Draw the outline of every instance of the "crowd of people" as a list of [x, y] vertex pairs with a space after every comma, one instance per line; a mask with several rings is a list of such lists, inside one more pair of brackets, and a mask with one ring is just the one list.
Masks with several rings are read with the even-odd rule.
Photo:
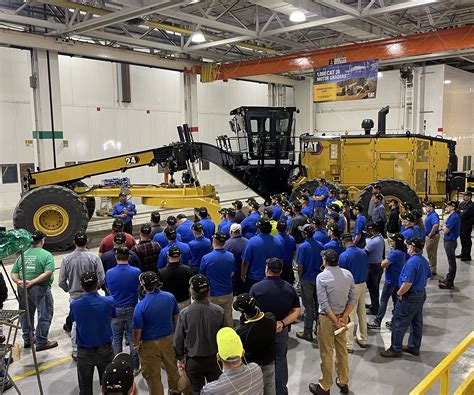
[[[456, 275], [457, 259], [470, 260], [474, 208], [471, 192], [465, 193], [461, 204], [453, 200], [446, 204], [447, 218], [442, 226], [433, 202], [424, 202], [425, 215], [413, 205], [393, 199], [386, 202], [379, 184], [372, 185], [373, 194], [367, 209], [350, 201], [348, 191], [331, 189], [322, 178], [314, 192], [304, 188], [291, 203], [286, 192], [272, 196], [272, 205], [263, 207], [254, 199], [246, 200], [247, 208], [238, 200], [219, 212], [221, 218], [214, 223], [205, 207], [195, 209], [195, 222], [183, 214], [168, 217], [162, 228], [160, 212], [152, 212], [149, 223], [141, 225], [138, 243], [131, 235], [131, 221], [137, 209], [122, 196], [115, 209], [112, 232], [101, 241], [98, 256], [87, 249], [88, 237], [83, 231], [75, 235], [75, 250], [63, 258], [59, 273], [59, 286], [69, 294], [70, 312], [63, 328], [71, 333], [72, 356], [76, 362], [80, 394], [92, 394], [94, 369], [98, 371], [103, 390], [122, 372], [127, 372], [128, 393], [137, 391], [132, 378], [141, 372], [152, 395], [164, 394], [161, 371], [166, 370], [169, 393], [216, 394], [288, 394], [288, 339], [292, 324], [302, 316], [303, 329], [295, 333], [298, 339], [310, 342], [317, 340], [321, 357], [321, 376], [318, 382], [309, 384], [310, 393], [328, 394], [333, 384], [333, 365], [337, 374], [336, 384], [342, 393], [348, 393], [349, 377], [348, 354], [354, 352], [355, 344], [363, 349], [368, 346], [368, 333], [381, 327], [391, 298], [393, 312], [385, 325], [391, 329], [391, 346], [380, 354], [386, 358], [401, 358], [403, 352], [419, 356], [422, 339], [423, 313], [427, 281], [437, 274], [438, 243], [442, 236], [449, 266], [447, 276], [439, 281], [440, 289], [453, 289]], [[47, 337], [54, 312], [51, 290], [54, 268], [53, 256], [43, 248], [45, 235], [38, 231], [33, 234], [33, 245], [25, 254], [26, 284], [28, 288], [31, 323], [37, 312], [37, 325], [29, 327], [27, 318], [22, 315], [21, 324], [25, 348], [31, 347], [33, 337], [37, 352], [58, 346]], [[12, 268], [12, 279], [22, 289], [23, 283], [19, 258]], [[454, 255], [460, 235], [462, 247], [461, 256]], [[240, 322], [233, 322], [233, 311], [241, 313]], [[20, 308], [24, 308], [23, 292], [19, 292]], [[407, 346], [402, 341], [408, 330], [410, 334]], [[110, 374], [110, 365], [122, 365]], [[385, 272], [385, 280], [380, 294], [380, 281]], [[370, 304], [365, 302], [368, 290]], [[366, 315], [375, 317], [369, 323]]]

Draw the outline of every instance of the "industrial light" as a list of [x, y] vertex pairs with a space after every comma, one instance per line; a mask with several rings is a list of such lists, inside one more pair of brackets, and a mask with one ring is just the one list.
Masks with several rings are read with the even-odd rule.
[[448, 79], [446, 80], [444, 80], [444, 84], [449, 85], [447, 84], [451, 84], [452, 81]]
[[201, 30], [199, 30], [195, 32], [191, 35], [191, 41], [194, 43], [202, 43], [206, 42], [206, 39], [204, 35]]
[[301, 9], [297, 8], [291, 13], [289, 18], [291, 22], [300, 23], [300, 22], [304, 22], [306, 19], [305, 13]]

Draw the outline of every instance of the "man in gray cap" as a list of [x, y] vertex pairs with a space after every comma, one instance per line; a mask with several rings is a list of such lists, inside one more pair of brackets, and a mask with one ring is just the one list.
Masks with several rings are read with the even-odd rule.
[[193, 300], [192, 304], [181, 311], [179, 315], [174, 338], [174, 349], [179, 368], [184, 369], [191, 383], [192, 394], [197, 395], [206, 382], [216, 381], [220, 374], [219, 367], [216, 360], [217, 348], [216, 337], [218, 330], [225, 326], [224, 313], [223, 308], [209, 301], [209, 294], [210, 286], [207, 277], [201, 274], [197, 274], [190, 279], [190, 288]]

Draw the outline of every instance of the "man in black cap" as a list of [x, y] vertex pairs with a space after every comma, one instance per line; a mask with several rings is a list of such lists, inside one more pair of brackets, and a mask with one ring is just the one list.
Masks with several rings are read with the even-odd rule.
[[224, 245], [227, 239], [224, 233], [218, 231], [213, 238], [213, 251], [202, 257], [200, 268], [200, 273], [204, 275], [208, 278], [210, 285], [210, 301], [224, 308], [226, 326], [233, 327], [232, 313], [233, 291], [233, 283], [232, 279], [235, 268], [235, 262], [234, 255], [224, 249]]
[[354, 206], [353, 211], [356, 217], [353, 233], [353, 240], [355, 245], [360, 248], [364, 248], [366, 243], [366, 232], [367, 220], [363, 213], [363, 206], [359, 203]]
[[165, 267], [167, 263], [168, 250], [172, 247], [175, 246], [179, 248], [181, 252], [181, 264], [189, 265], [191, 261], [191, 254], [189, 246], [187, 244], [177, 240], [178, 235], [175, 229], [171, 228], [167, 228], [163, 233], [167, 240], [168, 244], [164, 247], [162, 249], [159, 255], [158, 259], [156, 263], [158, 269], [161, 269]]
[[140, 283], [146, 293], [144, 298], [136, 306], [133, 319], [134, 343], [139, 354], [142, 367], [142, 374], [147, 383], [150, 394], [162, 395], [164, 390], [161, 380], [161, 365], [163, 364], [167, 373], [169, 394], [179, 394], [178, 387], [179, 375], [173, 349], [173, 336], [179, 313], [179, 309], [175, 297], [169, 292], [161, 291], [162, 283], [155, 272], [150, 271], [140, 274]]
[[[82, 274], [86, 272], [95, 272], [98, 277], [99, 286], [103, 286], [105, 279], [105, 274], [101, 259], [96, 255], [90, 252], [87, 248], [87, 236], [85, 232], [77, 232], [74, 241], [76, 247], [74, 251], [63, 258], [60, 269], [58, 284], [60, 288], [69, 293], [70, 301], [77, 299], [83, 295], [84, 291], [81, 285], [80, 279]], [[76, 332], [75, 323], [71, 328], [71, 335], [72, 355], [73, 359], [77, 359]]]
[[201, 274], [197, 274], [191, 278], [189, 283], [193, 301], [191, 305], [180, 312], [176, 329], [174, 340], [174, 346], [175, 354], [178, 364], [181, 369], [185, 368], [187, 376], [191, 382], [192, 395], [200, 394], [201, 388], [208, 382], [216, 380], [221, 373], [216, 359], [217, 349], [216, 337], [218, 330], [225, 326], [224, 309], [221, 307], [209, 301], [209, 294], [210, 286], [207, 277]]
[[272, 219], [273, 215], [273, 211], [272, 207], [266, 207], [263, 209], [263, 213], [262, 218], [263, 218], [267, 219], [270, 223], [272, 227], [271, 233], [269, 233], [273, 236], [275, 236], [278, 234], [277, 225], [277, 221], [276, 221]]
[[132, 220], [134, 215], [136, 215], [136, 206], [132, 202], [127, 200], [127, 194], [124, 192], [120, 192], [119, 196], [119, 200], [114, 206], [112, 214], [112, 218], [119, 218], [123, 221], [124, 225], [124, 229], [123, 230], [125, 233], [132, 234], [133, 227]]
[[260, 207], [259, 203], [254, 200], [248, 200], [249, 208], [249, 215], [241, 222], [242, 232], [243, 236], [248, 239], [252, 238], [257, 232], [257, 225], [256, 225], [260, 218], [259, 207]]
[[[114, 238], [117, 233], [124, 233], [124, 222], [120, 219], [114, 219], [112, 226], [112, 233], [104, 237], [101, 241], [99, 246], [98, 255], [101, 256], [110, 250], [114, 249]], [[132, 235], [128, 233], [125, 233], [126, 239], [125, 243], [127, 248], [131, 249], [136, 243], [136, 242]]]
[[280, 194], [276, 194], [272, 196], [271, 195], [272, 205], [272, 219], [276, 221], [280, 219], [283, 214], [282, 208], [281, 207], [281, 203], [282, 199]]
[[435, 205], [432, 201], [428, 201], [424, 203], [426, 215], [424, 222], [424, 229], [426, 238], [425, 241], [426, 254], [430, 263], [430, 268], [432, 272], [433, 276], [437, 274], [437, 256], [439, 240], [440, 239], [439, 228], [440, 222], [439, 217], [435, 210]]
[[233, 202], [232, 205], [236, 211], [236, 213], [234, 219], [235, 222], [240, 224], [245, 218], [246, 217], [242, 210], [243, 206], [243, 203], [239, 200], [237, 200]]
[[156, 262], [159, 256], [161, 249], [160, 245], [152, 240], [152, 227], [148, 224], [142, 224], [140, 231], [140, 242], [131, 248], [131, 252], [133, 252], [138, 256], [140, 263], [140, 268], [142, 272], [151, 271], [156, 271]]
[[288, 380], [287, 352], [288, 348], [288, 334], [292, 323], [300, 316], [300, 303], [299, 298], [294, 288], [287, 282], [280, 278], [283, 267], [282, 260], [275, 258], [267, 259], [266, 266], [266, 277], [258, 283], [253, 285], [249, 293], [256, 299], [259, 307], [264, 312], [271, 312], [276, 318], [277, 322], [275, 344], [275, 371], [276, 393], [278, 395], [288, 394], [288, 390], [287, 386]]
[[[24, 254], [25, 270], [26, 278], [23, 280], [21, 257], [17, 258], [12, 268], [11, 273], [12, 280], [18, 285], [18, 289], [19, 309], [25, 310], [26, 297], [24, 285], [27, 287], [29, 308], [31, 328], [25, 313], [20, 316], [20, 324], [23, 332], [24, 348], [31, 348], [30, 330], [34, 339], [36, 335], [36, 350], [39, 351], [50, 349], [58, 346], [58, 342], [48, 340], [48, 335], [54, 312], [54, 305], [51, 287], [54, 278], [53, 275], [55, 268], [54, 259], [51, 253], [43, 249], [45, 241], [45, 235], [40, 231], [35, 231], [32, 235], [32, 245]], [[36, 310], [38, 313], [38, 317], [36, 329], [33, 327]]]
[[460, 255], [456, 256], [463, 261], [471, 261], [471, 257], [472, 243], [471, 236], [472, 230], [474, 223], [474, 204], [472, 201], [472, 192], [468, 191], [463, 193], [463, 201], [459, 205], [458, 213], [461, 219], [460, 240], [462, 249]]
[[[176, 231], [177, 218], [174, 216], [168, 216], [167, 220], [166, 221], [167, 225], [163, 232], [159, 233], [154, 236], [153, 241], [154, 241], [159, 244], [162, 249], [166, 247], [169, 243], [169, 241], [166, 236], [166, 231], [172, 231], [172, 230]], [[181, 236], [180, 234], [177, 234], [176, 239], [178, 241], [182, 241]]]
[[311, 206], [310, 205], [310, 199], [308, 195], [302, 195], [299, 199], [300, 204], [301, 202], [302, 207], [301, 211], [303, 215], [305, 215], [308, 219], [312, 218], [312, 213], [313, 211]]
[[[422, 338], [423, 324], [423, 306], [426, 299], [426, 290], [427, 280], [431, 277], [431, 273], [427, 259], [422, 256], [424, 245], [423, 240], [416, 238], [404, 241], [408, 247], [408, 254], [410, 257], [406, 262], [401, 271], [400, 276], [400, 287], [397, 292], [398, 302], [395, 307], [392, 319], [391, 330], [391, 345], [388, 350], [381, 352], [381, 357], [392, 358], [400, 358], [402, 355], [402, 351], [417, 356], [419, 355]], [[404, 335], [410, 327], [410, 334], [407, 346], [402, 346]]]
[[276, 391], [275, 386], [275, 349], [276, 327], [276, 319], [272, 312], [263, 312], [259, 309], [256, 299], [248, 293], [238, 295], [233, 304], [233, 308], [243, 314], [243, 323], [236, 331], [241, 339], [244, 349], [247, 364], [253, 362], [258, 364], [261, 368], [263, 373], [264, 391], [264, 395], [275, 395]]
[[398, 200], [392, 198], [389, 202], [390, 213], [389, 216], [387, 223], [387, 232], [391, 234], [399, 233], [400, 231], [401, 226], [400, 221], [400, 215], [399, 204]]
[[367, 226], [367, 233], [369, 237], [367, 244], [364, 249], [368, 259], [367, 289], [368, 289], [370, 297], [370, 302], [369, 310], [372, 315], [377, 315], [380, 305], [379, 300], [380, 300], [379, 296], [380, 282], [383, 272], [381, 264], [384, 258], [385, 248], [385, 243], [377, 224], [370, 222]]
[[153, 239], [156, 234], [160, 233], [164, 230], [163, 229], [160, 223], [161, 219], [160, 211], [156, 210], [151, 213], [150, 220], [150, 222], [152, 230], [150, 238]]
[[382, 235], [385, 237], [385, 227], [387, 220], [386, 214], [385, 205], [383, 204], [384, 200], [383, 196], [381, 194], [377, 194], [373, 196], [374, 202], [374, 206], [372, 214], [372, 222], [374, 222], [378, 227]]
[[204, 229], [204, 236], [209, 239], [211, 239], [215, 232], [216, 227], [215, 226], [214, 222], [209, 218], [209, 214], [207, 208], [205, 207], [200, 207], [197, 213], [200, 219], [199, 221], [202, 225]]
[[238, 295], [244, 291], [244, 284], [242, 280], [241, 275], [242, 257], [248, 242], [248, 240], [242, 236], [242, 230], [240, 224], [235, 223], [231, 225], [230, 232], [230, 239], [228, 239], [224, 245], [224, 249], [230, 252], [234, 255], [235, 263], [235, 267], [233, 277], [233, 289], [234, 295]]
[[188, 243], [191, 255], [191, 263], [190, 267], [193, 275], [199, 273], [200, 266], [201, 262], [203, 256], [211, 252], [212, 249], [211, 244], [211, 240], [204, 237], [204, 229], [201, 223], [197, 222], [193, 224], [192, 229], [194, 237], [194, 240]]
[[95, 272], [86, 272], [81, 275], [81, 284], [85, 292], [80, 298], [72, 301], [71, 306], [72, 317], [77, 326], [77, 370], [79, 386], [79, 391], [81, 395], [93, 395], [93, 379], [95, 366], [99, 374], [99, 380], [101, 381], [105, 368], [113, 359], [111, 319], [115, 316], [115, 310], [112, 298], [99, 295], [97, 291], [99, 287], [98, 278]]
[[193, 275], [189, 266], [180, 264], [181, 252], [177, 246], [173, 246], [168, 251], [167, 266], [159, 271], [163, 284], [161, 290], [172, 293], [177, 300], [179, 309], [181, 310], [190, 304], [189, 281]]
[[[116, 251], [118, 247], [123, 247], [127, 248], [126, 237], [127, 233], [116, 233], [113, 239], [113, 249], [108, 251], [100, 257], [102, 261], [103, 266], [105, 273], [109, 270], [117, 265], [116, 255]], [[129, 263], [130, 265], [140, 269], [141, 265], [140, 261], [138, 257], [135, 252], [129, 252]]]
[[296, 251], [296, 243], [293, 237], [287, 233], [287, 223], [285, 219], [277, 221], [277, 228], [278, 234], [274, 239], [281, 244], [283, 249], [283, 256], [282, 260], [283, 264], [283, 270], [281, 276], [282, 279], [286, 281], [292, 285], [295, 283], [295, 273], [293, 267], [293, 261], [295, 257]]
[[291, 219], [288, 228], [288, 233], [294, 238], [297, 245], [298, 245], [304, 242], [304, 237], [300, 229], [303, 225], [307, 224], [308, 218], [301, 212], [302, 206], [299, 201], [294, 201], [292, 205], [295, 216]]
[[106, 366], [102, 378], [101, 387], [103, 395], [134, 395], [138, 394], [138, 389], [134, 382], [133, 367], [133, 362], [129, 354], [123, 353], [119, 353], [114, 357], [113, 361]]
[[185, 214], [182, 213], [177, 215], [177, 226], [176, 230], [178, 234], [180, 234], [182, 242], [187, 243], [194, 239], [193, 233], [191, 228], [194, 223], [193, 221], [189, 220]]
[[[373, 214], [376, 204], [376, 196], [381, 194], [381, 186], [379, 183], [375, 183], [371, 185], [372, 189], [371, 187], [372, 196], [369, 202], [368, 211], [368, 221], [373, 220], [372, 218]], [[382, 202], [384, 203], [383, 196], [382, 198]]]

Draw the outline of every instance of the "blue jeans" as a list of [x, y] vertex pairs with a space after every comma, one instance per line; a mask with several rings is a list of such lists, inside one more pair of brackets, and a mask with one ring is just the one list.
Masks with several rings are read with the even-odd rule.
[[276, 395], [288, 395], [288, 390], [287, 386], [288, 380], [287, 352], [288, 334], [288, 327], [286, 327], [281, 332], [276, 334], [275, 343], [275, 375]]
[[[22, 329], [24, 341], [28, 342], [30, 341], [29, 334], [31, 330], [33, 336], [36, 336], [36, 344], [46, 343], [48, 340], [48, 335], [54, 312], [54, 303], [50, 286], [33, 285], [28, 290], [28, 301], [31, 323], [33, 327], [30, 328], [26, 314], [22, 314], [20, 317], [20, 322]], [[18, 287], [19, 309], [22, 310], [26, 310], [25, 297], [23, 288]], [[38, 317], [36, 329], [34, 327], [34, 319], [36, 310], [38, 313]]]
[[380, 305], [375, 319], [374, 320], [374, 324], [380, 325], [385, 315], [389, 299], [392, 298], [393, 307], [395, 308], [397, 301], [397, 292], [400, 288], [396, 285], [390, 285], [385, 283], [383, 287], [382, 293], [380, 299]]
[[422, 291], [412, 292], [405, 294], [402, 301], [397, 302], [392, 319], [391, 347], [394, 352], [402, 352], [403, 339], [407, 330], [410, 329], [410, 333], [408, 341], [408, 346], [410, 350], [419, 351], [422, 339], [423, 315], [423, 305], [426, 299], [426, 293], [423, 289]]
[[134, 348], [133, 335], [133, 326], [132, 326], [134, 307], [130, 306], [128, 307], [116, 307], [116, 318], [112, 318], [113, 348], [115, 355], [122, 352], [123, 340], [123, 336], [125, 336], [130, 348], [130, 354], [134, 362], [134, 368], [138, 369], [139, 365], [139, 359], [138, 354]]
[[311, 334], [313, 327], [314, 321], [317, 320], [318, 313], [318, 304], [316, 290], [316, 286], [315, 281], [301, 280], [301, 293], [302, 301], [304, 308], [304, 332]]
[[261, 367], [263, 375], [264, 389], [264, 394], [262, 395], [275, 395], [276, 393], [275, 380], [275, 365], [274, 363], [270, 363], [270, 364], [262, 366]]

